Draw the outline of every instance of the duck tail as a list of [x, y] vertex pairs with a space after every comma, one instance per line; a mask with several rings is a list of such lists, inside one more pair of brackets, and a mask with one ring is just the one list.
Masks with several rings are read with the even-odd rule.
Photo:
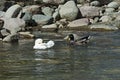
[[53, 47], [55, 43], [53, 43], [55, 42], [51, 40], [49, 41], [48, 41], [46, 45], [47, 45], [47, 48], [49, 48]]

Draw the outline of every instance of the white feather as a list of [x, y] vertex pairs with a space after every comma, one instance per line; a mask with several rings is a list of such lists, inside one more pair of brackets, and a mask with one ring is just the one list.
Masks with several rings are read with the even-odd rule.
[[55, 43], [53, 43], [55, 42], [51, 40], [46, 43], [45, 42], [44, 44], [42, 39], [37, 39], [35, 42], [35, 46], [34, 44], [33, 49], [45, 49], [53, 47]]

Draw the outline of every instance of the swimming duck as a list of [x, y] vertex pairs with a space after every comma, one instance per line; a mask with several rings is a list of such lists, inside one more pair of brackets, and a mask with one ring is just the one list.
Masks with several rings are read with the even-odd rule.
[[69, 34], [69, 35], [64, 38], [64, 39], [69, 41], [70, 44], [75, 45], [73, 44], [78, 45], [87, 44], [89, 42], [90, 36], [90, 35], [85, 36], [81, 37], [80, 37], [76, 34]]
[[53, 47], [55, 43], [53, 43], [55, 42], [51, 40], [46, 43], [43, 43], [43, 39], [36, 39], [35, 42], [35, 46], [34, 44], [33, 49], [47, 49]]

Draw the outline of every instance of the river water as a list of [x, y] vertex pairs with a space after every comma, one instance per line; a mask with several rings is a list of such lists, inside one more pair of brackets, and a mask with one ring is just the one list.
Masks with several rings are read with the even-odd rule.
[[[65, 41], [59, 40], [55, 40], [55, 45], [53, 48], [45, 50], [34, 50], [33, 47], [34, 43], [34, 39], [23, 39], [18, 41], [20, 42], [16, 43], [6, 43], [0, 42], [0, 80], [120, 80], [120, 32], [118, 31], [113, 31], [109, 32], [90, 32], [91, 36], [92, 34], [92, 38], [90, 41], [87, 45], [76, 46], [72, 46], [68, 45]], [[42, 36], [42, 38], [47, 38], [44, 36]]]

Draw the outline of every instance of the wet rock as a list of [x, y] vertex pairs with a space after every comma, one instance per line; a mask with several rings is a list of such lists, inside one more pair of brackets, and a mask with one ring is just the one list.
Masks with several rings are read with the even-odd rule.
[[44, 3], [55, 4], [61, 4], [65, 3], [65, 0], [43, 0]]
[[63, 18], [71, 21], [76, 19], [78, 14], [78, 9], [74, 1], [70, 1], [66, 2], [63, 6], [61, 6], [59, 13], [60, 11], [60, 15], [62, 19]]
[[79, 9], [81, 13], [82, 17], [89, 17], [100, 16], [100, 8], [99, 7], [89, 6], [81, 6], [83, 7], [79, 7]]
[[102, 23], [98, 24], [99, 23], [90, 25], [90, 29], [93, 30], [117, 30], [119, 29], [115, 26]]
[[51, 25], [46, 25], [42, 26], [41, 30], [44, 31], [55, 31], [53, 30], [57, 29], [57, 25], [55, 24], [49, 24]]
[[9, 35], [5, 37], [2, 41], [5, 42], [17, 42], [19, 38], [19, 35], [17, 34], [9, 34]]
[[47, 16], [38, 14], [35, 15], [34, 16], [33, 14], [32, 19], [36, 21], [35, 22], [39, 25], [44, 25], [50, 23], [54, 22], [53, 21], [53, 18], [51, 16]]
[[34, 35], [29, 32], [19, 32], [20, 36], [20, 38], [25, 38], [29, 39], [34, 38]]

